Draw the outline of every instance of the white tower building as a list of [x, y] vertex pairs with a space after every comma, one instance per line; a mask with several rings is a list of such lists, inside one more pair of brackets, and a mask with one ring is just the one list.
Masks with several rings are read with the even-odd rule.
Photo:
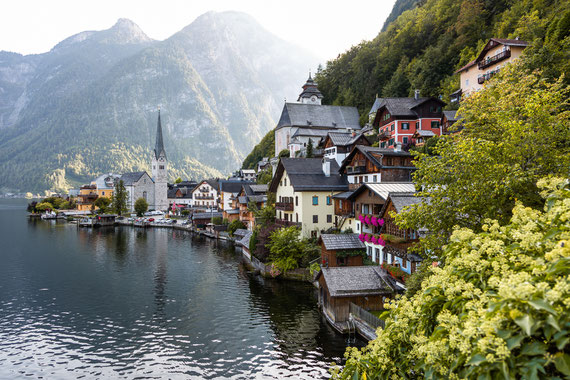
[[154, 152], [152, 159], [152, 175], [154, 183], [154, 209], [163, 211], [167, 210], [169, 205], [167, 196], [168, 184], [167, 186], [168, 172], [168, 162], [164, 147], [160, 114], [160, 110], [159, 108], [156, 138], [156, 142]]

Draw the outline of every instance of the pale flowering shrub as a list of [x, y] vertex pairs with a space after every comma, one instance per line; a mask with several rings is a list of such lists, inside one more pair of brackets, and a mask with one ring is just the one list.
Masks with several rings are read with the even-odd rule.
[[345, 379], [359, 378], [376, 379], [406, 378], [477, 379], [523, 379], [570, 378], [570, 372], [570, 235], [570, 188], [568, 179], [549, 178], [538, 181], [541, 196], [545, 199], [544, 211], [528, 208], [519, 203], [515, 205], [510, 222], [504, 226], [493, 220], [486, 220], [481, 233], [464, 228], [454, 230], [448, 245], [443, 248], [446, 259], [445, 266], [429, 268], [431, 275], [422, 282], [421, 290], [410, 298], [403, 297], [384, 305], [390, 309], [384, 315], [387, 328], [378, 330], [378, 338], [361, 350], [349, 349], [346, 354], [347, 361], [344, 368], [334, 368], [333, 377]]

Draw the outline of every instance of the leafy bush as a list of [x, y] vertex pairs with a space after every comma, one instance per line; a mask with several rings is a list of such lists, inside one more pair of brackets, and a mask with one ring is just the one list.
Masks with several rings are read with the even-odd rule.
[[190, 210], [186, 209], [185, 209], [181, 211], [181, 215], [184, 216], [188, 216], [190, 214]]
[[237, 219], [228, 224], [228, 228], [227, 230], [230, 236], [233, 236], [234, 232], [238, 229], [245, 229], [246, 227], [244, 223]]
[[134, 211], [136, 212], [137, 216], [142, 217], [144, 214], [148, 209], [148, 203], [145, 198], [141, 198], [136, 199], [134, 206]]
[[346, 379], [365, 375], [369, 378], [451, 378], [489, 379], [494, 378], [557, 379], [570, 377], [570, 356], [567, 351], [570, 340], [570, 182], [567, 178], [549, 178], [538, 182], [540, 193], [546, 202], [542, 211], [530, 208], [517, 201], [509, 222], [503, 225], [496, 220], [486, 219], [479, 233], [467, 228], [458, 228], [453, 231], [449, 244], [443, 248], [446, 259], [446, 266], [429, 268], [432, 274], [423, 281], [420, 291], [412, 296], [390, 301], [386, 306], [390, 310], [383, 315], [387, 325], [384, 330], [378, 330], [378, 338], [361, 350], [352, 348], [347, 351], [347, 361], [343, 371], [333, 370], [335, 377]]
[[211, 223], [213, 223], [215, 225], [221, 225], [223, 222], [223, 218], [218, 216], [216, 217], [211, 218]]
[[43, 202], [36, 205], [35, 208], [36, 211], [41, 212], [49, 210], [55, 210], [54, 206], [51, 203], [47, 202]]

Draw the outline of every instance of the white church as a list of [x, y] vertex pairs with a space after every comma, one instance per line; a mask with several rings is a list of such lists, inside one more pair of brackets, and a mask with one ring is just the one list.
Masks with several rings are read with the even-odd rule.
[[164, 147], [160, 113], [159, 108], [157, 126], [155, 147], [153, 152], [151, 165], [152, 169], [152, 178], [146, 171], [125, 173], [119, 178], [123, 181], [128, 194], [127, 206], [130, 211], [134, 211], [134, 204], [138, 198], [144, 198], [148, 202], [150, 210], [154, 210], [167, 211], [169, 204], [167, 194], [168, 186], [167, 182], [168, 176], [168, 161]]

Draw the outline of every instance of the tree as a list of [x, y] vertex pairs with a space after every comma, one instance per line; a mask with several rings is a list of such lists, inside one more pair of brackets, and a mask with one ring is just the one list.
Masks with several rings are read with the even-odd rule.
[[306, 150], [306, 158], [313, 158], [313, 144], [312, 139], [309, 138], [309, 139]]
[[297, 268], [302, 257], [303, 253], [303, 244], [300, 238], [300, 229], [294, 226], [278, 229], [271, 233], [269, 246], [270, 258], [274, 265], [282, 271], [285, 272]]
[[106, 213], [108, 206], [111, 204], [112, 200], [106, 197], [99, 197], [95, 200], [94, 205], [99, 208], [99, 212], [102, 213]]
[[401, 228], [428, 229], [428, 235], [420, 240], [419, 249], [437, 253], [441, 247], [447, 243], [455, 226], [465, 227], [480, 231], [485, 219], [492, 218], [504, 223], [510, 219], [515, 201], [519, 200], [529, 207], [540, 209], [545, 201], [539, 197], [536, 185], [538, 179], [548, 175], [567, 175], [570, 164], [570, 114], [567, 103], [569, 88], [563, 84], [562, 78], [553, 83], [543, 80], [538, 72], [528, 73], [518, 64], [511, 64], [501, 70], [501, 74], [487, 83], [484, 89], [466, 99], [458, 112], [462, 117], [463, 130], [456, 135], [440, 137], [434, 149], [436, 154], [432, 156], [422, 153], [415, 153], [415, 167], [414, 181], [421, 190], [418, 195], [425, 200], [396, 215], [396, 221]]
[[178, 177], [175, 181], [175, 182], [173, 183], [178, 184], [182, 182], [182, 178], [180, 177]]
[[278, 158], [289, 157], [290, 155], [290, 151], [287, 149], [283, 149], [283, 150], [279, 152], [278, 157]]
[[389, 309], [383, 316], [387, 326], [377, 331], [378, 338], [361, 351], [352, 348], [347, 351], [347, 362], [342, 372], [336, 369], [335, 378], [368, 378], [454, 378], [487, 379], [495, 378], [557, 379], [570, 377], [570, 357], [568, 353], [570, 317], [568, 311], [570, 295], [568, 276], [570, 269], [570, 183], [568, 179], [548, 177], [539, 181], [537, 187], [545, 205], [542, 211], [525, 206], [521, 201], [517, 201], [506, 224], [490, 219], [484, 221], [480, 233], [468, 228], [455, 228], [448, 245], [443, 248], [447, 260], [444, 267], [430, 267], [431, 275], [424, 279], [418, 292], [412, 296], [390, 301], [385, 307]]
[[244, 223], [238, 219], [235, 220], [229, 223], [227, 231], [230, 236], [233, 236], [234, 232], [238, 229], [245, 229], [246, 227]]
[[269, 192], [267, 194], [267, 200], [264, 206], [260, 209], [255, 202], [250, 202], [248, 205], [248, 211], [252, 212], [256, 218], [257, 224], [260, 228], [264, 228], [271, 224], [275, 222], [275, 203], [276, 197], [275, 193]]
[[145, 198], [141, 197], [136, 200], [134, 206], [134, 211], [136, 212], [137, 216], [142, 217], [147, 210], [148, 210], [148, 206], [149, 206], [147, 201]]
[[35, 206], [35, 210], [41, 212], [51, 210], [55, 210], [53, 205], [51, 203], [47, 202], [44, 202], [40, 203]]
[[267, 184], [271, 182], [272, 178], [272, 167], [268, 167], [262, 171], [258, 172], [256, 179], [256, 183], [259, 184]]
[[128, 194], [126, 189], [124, 185], [124, 180], [120, 180], [115, 183], [115, 187], [112, 198], [112, 208], [115, 213], [120, 216], [123, 213], [127, 211], [127, 204]]

